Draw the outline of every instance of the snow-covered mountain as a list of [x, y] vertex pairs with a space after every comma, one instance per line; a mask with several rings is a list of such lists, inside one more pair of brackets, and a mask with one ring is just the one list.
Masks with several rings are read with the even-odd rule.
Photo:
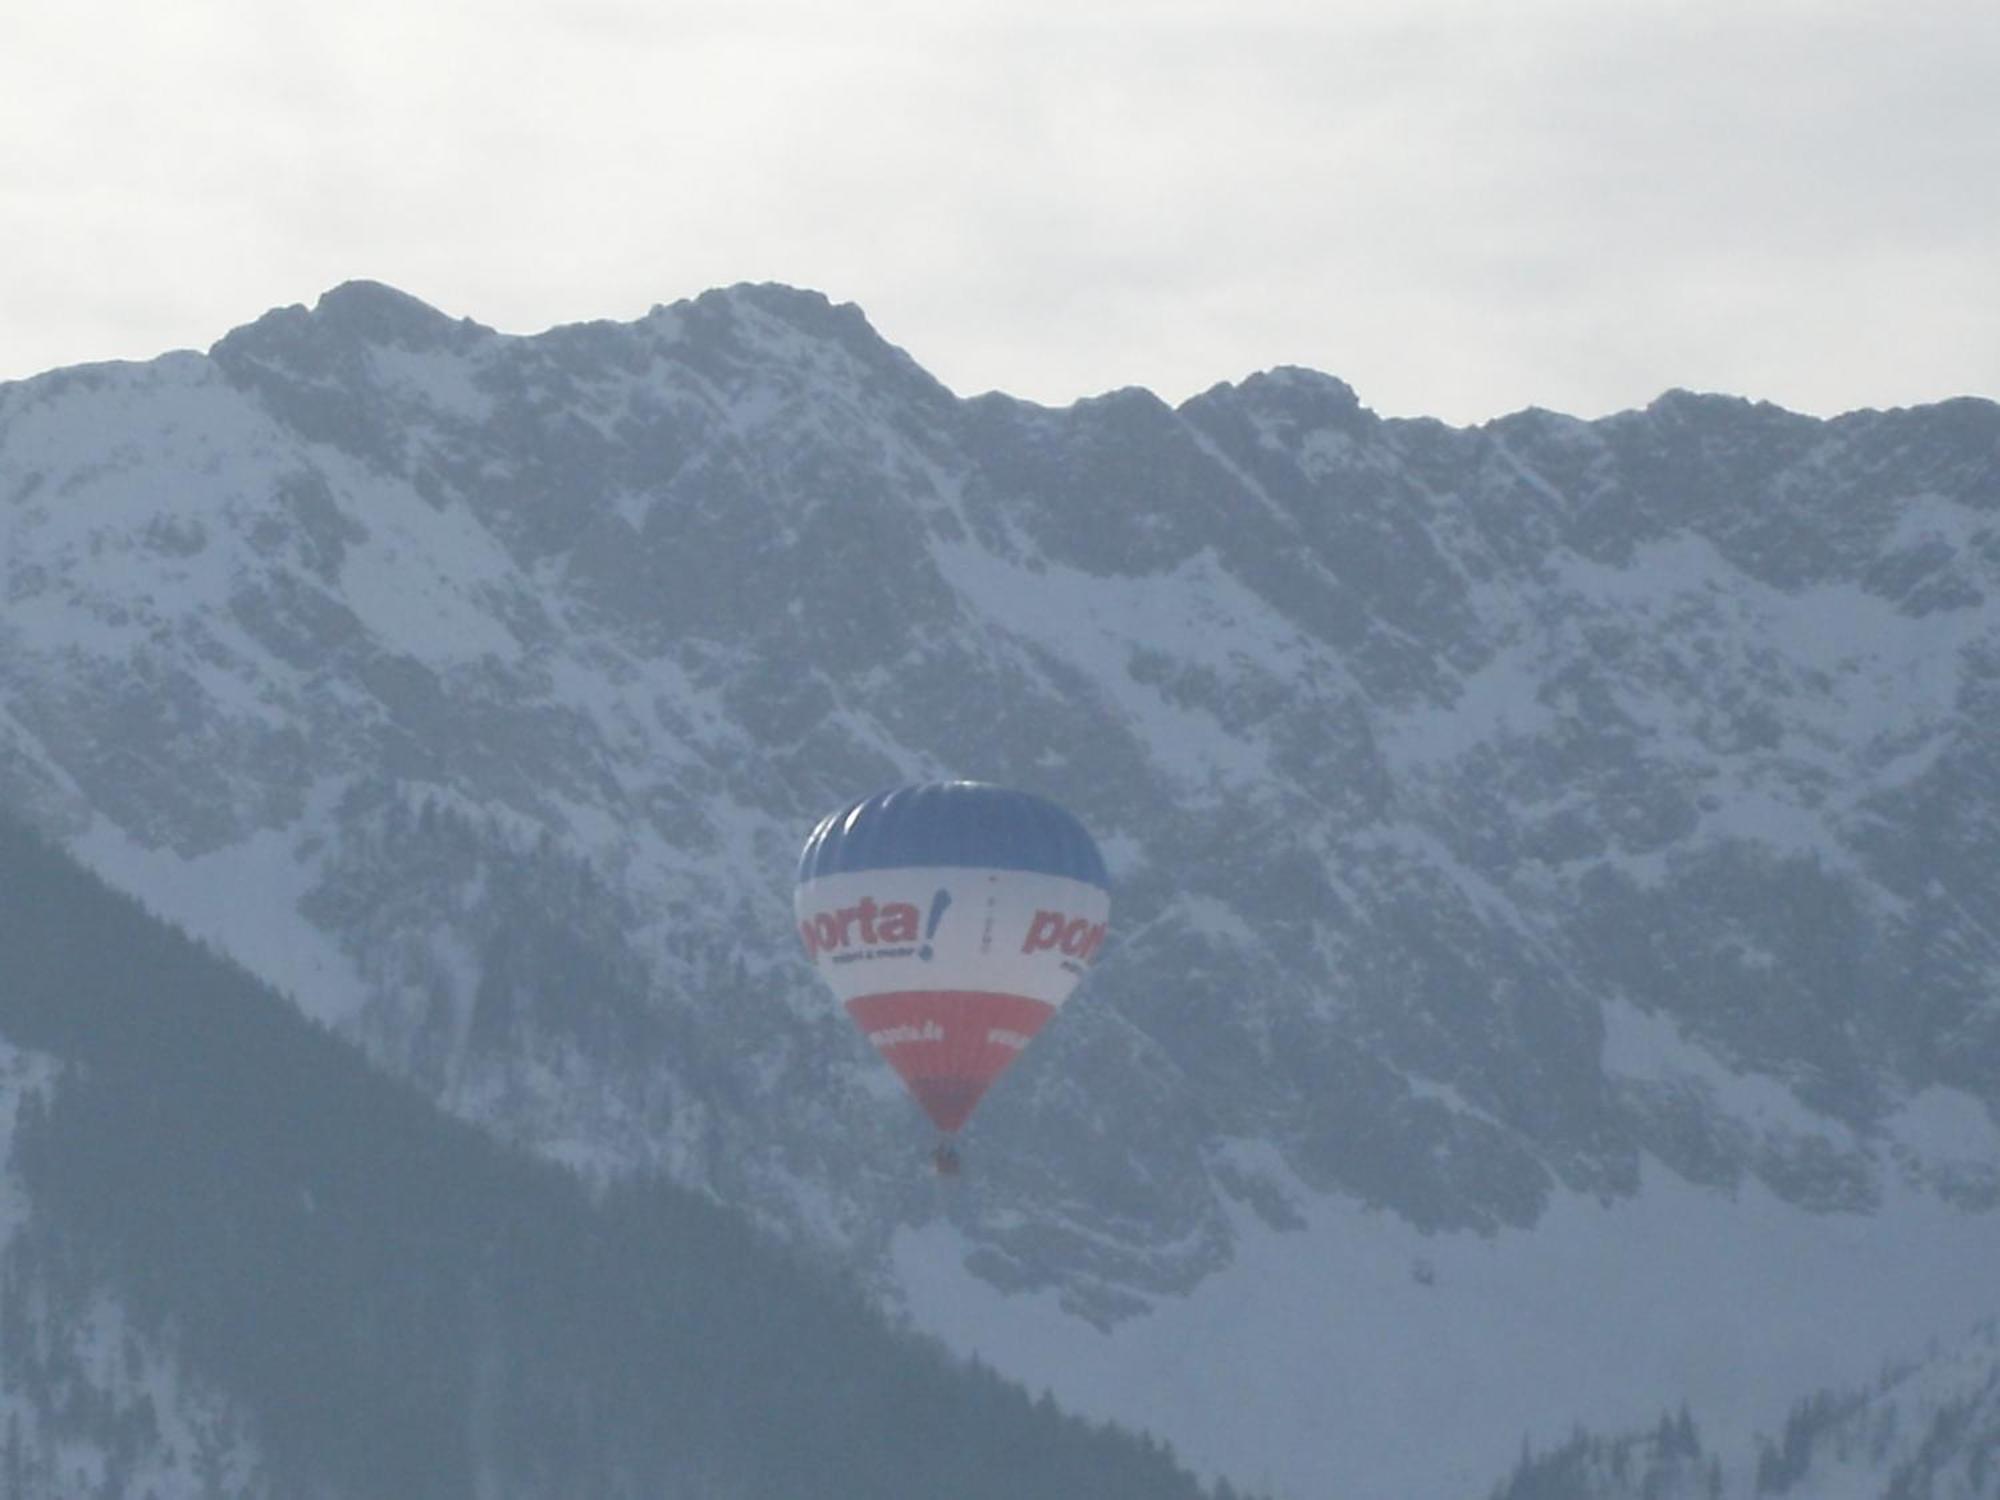
[[[1635, 1426], [1686, 1400], [1718, 1441], [1774, 1428], [1794, 1402], [2000, 1307], [2000, 880], [1992, 869], [2000, 777], [2000, 407], [1974, 400], [1824, 421], [1684, 392], [1593, 424], [1531, 410], [1473, 430], [1377, 419], [1337, 379], [1288, 369], [1217, 387], [1174, 410], [1136, 390], [1056, 410], [946, 391], [849, 308], [776, 286], [717, 291], [640, 319], [511, 338], [358, 282], [150, 365], [83, 367], [0, 387], [0, 796], [158, 911], [214, 942], [471, 1119], [595, 1172], [655, 1163], [864, 1268], [918, 1323], [1083, 1409], [1152, 1425], [1198, 1466], [1293, 1496], [1478, 1492], [1531, 1440]], [[947, 1194], [923, 1175], [920, 1117], [812, 984], [787, 920], [792, 857], [817, 814], [862, 791], [939, 773], [994, 779], [1057, 795], [1099, 834], [1115, 878], [1112, 940], [1085, 990], [986, 1104], [968, 1137], [971, 1177]]]

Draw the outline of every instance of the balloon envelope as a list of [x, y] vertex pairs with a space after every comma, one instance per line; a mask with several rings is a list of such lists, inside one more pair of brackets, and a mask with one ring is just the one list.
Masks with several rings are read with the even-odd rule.
[[1100, 852], [1080, 821], [1058, 805], [1038, 796], [982, 783], [953, 781], [905, 786], [861, 800], [825, 818], [808, 838], [801, 856], [794, 904], [801, 942], [838, 1002], [898, 1074], [941, 1131], [957, 1132], [990, 1086], [1070, 995], [1103, 944], [1109, 912], [1108, 881]]

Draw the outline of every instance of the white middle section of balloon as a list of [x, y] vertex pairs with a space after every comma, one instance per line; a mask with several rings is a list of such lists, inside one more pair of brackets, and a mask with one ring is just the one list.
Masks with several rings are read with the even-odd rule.
[[1109, 895], [1097, 886], [1060, 876], [1026, 871], [955, 867], [911, 867], [832, 874], [802, 883], [795, 892], [795, 911], [800, 939], [822, 977], [842, 1004], [860, 995], [933, 990], [970, 990], [1020, 995], [1060, 1007], [1103, 945], [1109, 909]]

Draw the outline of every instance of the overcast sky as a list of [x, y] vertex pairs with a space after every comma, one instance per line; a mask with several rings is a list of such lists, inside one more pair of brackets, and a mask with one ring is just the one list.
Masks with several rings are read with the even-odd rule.
[[1680, 387], [1744, 394], [1817, 414], [2000, 391], [2000, 4], [1992, 0], [1514, 0], [1509, 5], [1440, 0], [486, 0], [9, 0], [0, 6], [0, 380], [83, 361], [203, 346], [264, 311], [366, 276], [511, 333], [614, 317], [742, 280], [780, 280], [859, 304], [883, 334], [963, 395], [996, 388], [1053, 405], [1133, 383], [1172, 400], [1280, 363], [1341, 375], [1376, 411], [1470, 423], [1533, 404], [1593, 417]]

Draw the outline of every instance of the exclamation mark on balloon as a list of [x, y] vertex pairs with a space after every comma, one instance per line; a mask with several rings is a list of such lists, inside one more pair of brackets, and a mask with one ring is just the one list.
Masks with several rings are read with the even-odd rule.
[[928, 962], [934, 954], [929, 940], [934, 936], [945, 911], [951, 903], [951, 896], [948, 890], [940, 887], [936, 892], [931, 903], [924, 933], [925, 942], [919, 951], [919, 958]]

